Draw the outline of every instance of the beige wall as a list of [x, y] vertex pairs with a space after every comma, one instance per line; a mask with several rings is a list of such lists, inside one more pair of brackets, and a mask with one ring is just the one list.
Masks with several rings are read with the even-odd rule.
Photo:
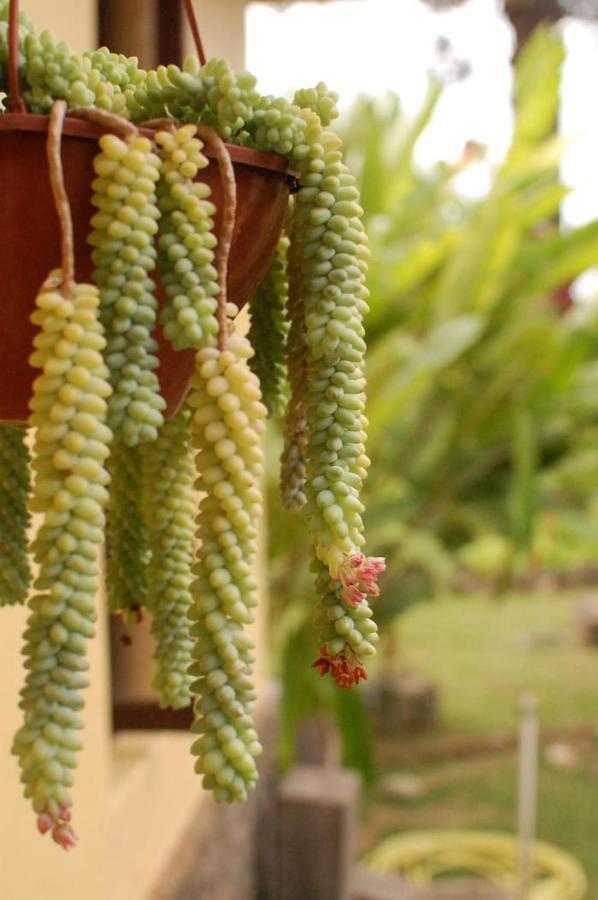
[[0, 609], [0, 742], [0, 796], [2, 800], [2, 814], [0, 818], [0, 897], [4, 900], [83, 900], [106, 900], [110, 897], [107, 862], [109, 854], [106, 802], [111, 782], [106, 633], [103, 615], [99, 616], [97, 638], [90, 643], [91, 687], [86, 691], [85, 728], [85, 742], [73, 791], [75, 827], [81, 839], [80, 847], [66, 855], [47, 835], [43, 838], [37, 833], [35, 819], [30, 803], [22, 797], [17, 763], [10, 750], [13, 735], [22, 722], [18, 702], [18, 694], [24, 679], [20, 656], [21, 638], [26, 616], [23, 608]]
[[[243, 68], [245, 63], [245, 34], [244, 13], [247, 0], [201, 0], [196, 3], [197, 13], [204, 49], [208, 58], [219, 56], [225, 56], [235, 69]], [[195, 49], [188, 29], [185, 29], [185, 53], [194, 53]]]
[[97, 6], [95, 0], [21, 0], [20, 7], [29, 17], [33, 22], [37, 30], [49, 29], [59, 38], [67, 42], [78, 52], [94, 47], [97, 42], [96, 10]]

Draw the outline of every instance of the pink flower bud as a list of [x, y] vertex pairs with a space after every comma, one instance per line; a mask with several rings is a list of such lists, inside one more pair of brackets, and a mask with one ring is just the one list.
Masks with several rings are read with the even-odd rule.
[[48, 812], [43, 812], [38, 815], [37, 822], [37, 826], [38, 830], [42, 835], [46, 833], [53, 828], [54, 822], [52, 818]]
[[65, 804], [61, 804], [58, 810], [58, 814], [59, 818], [66, 822], [69, 822], [71, 818], [71, 813], [70, 808]]
[[364, 597], [363, 593], [355, 586], [346, 586], [339, 594], [340, 597], [347, 602], [355, 606], [359, 605], [363, 601]]
[[76, 846], [78, 842], [78, 838], [69, 824], [57, 824], [52, 831], [52, 836], [53, 840], [66, 850]]

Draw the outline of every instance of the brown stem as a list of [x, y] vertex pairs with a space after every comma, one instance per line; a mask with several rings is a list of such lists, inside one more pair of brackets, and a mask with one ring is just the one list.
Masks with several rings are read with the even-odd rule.
[[178, 126], [175, 120], [165, 117], [164, 117], [147, 120], [139, 124], [141, 128], [158, 129], [164, 129], [173, 132]]
[[199, 27], [195, 10], [193, 0], [184, 0], [184, 6], [188, 22], [191, 30], [199, 61], [203, 67], [206, 63], [206, 57], [201, 38]]
[[225, 144], [215, 131], [207, 126], [198, 123], [196, 127], [198, 136], [209, 149], [218, 166], [223, 190], [223, 199], [222, 222], [216, 253], [216, 267], [218, 272], [219, 288], [217, 316], [219, 328], [218, 345], [220, 350], [225, 350], [228, 339], [227, 293], [227, 277], [229, 256], [235, 222], [237, 201], [234, 168]]
[[76, 118], [88, 120], [123, 138], [130, 138], [135, 136], [139, 133], [137, 128], [134, 124], [120, 116], [102, 109], [93, 107], [76, 107], [69, 110], [69, 116]]
[[61, 230], [61, 261], [63, 285], [63, 292], [66, 297], [70, 297], [73, 293], [75, 280], [74, 263], [73, 227], [70, 207], [64, 181], [64, 176], [61, 157], [61, 141], [63, 124], [68, 104], [63, 100], [59, 100], [54, 103], [50, 114], [46, 149], [50, 182]]
[[15, 113], [26, 113], [26, 107], [20, 92], [18, 73], [19, 49], [19, 32], [18, 28], [19, 4], [16, 0], [11, 0], [9, 7], [8, 59], [9, 91], [10, 95], [9, 104], [9, 111]]

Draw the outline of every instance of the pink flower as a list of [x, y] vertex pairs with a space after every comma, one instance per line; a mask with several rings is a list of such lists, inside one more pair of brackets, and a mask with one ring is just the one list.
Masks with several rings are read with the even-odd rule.
[[71, 827], [71, 826], [65, 823], [61, 823], [55, 825], [52, 831], [52, 839], [66, 850], [76, 846], [78, 843], [78, 838]]
[[330, 654], [325, 646], [320, 648], [320, 652], [321, 656], [310, 666], [313, 668], [318, 668], [320, 671], [320, 675], [323, 676], [329, 672], [330, 668]]
[[53, 840], [66, 850], [76, 846], [78, 842], [78, 838], [72, 828], [68, 823], [71, 817], [71, 812], [69, 806], [63, 803], [58, 808], [57, 814], [53, 815], [47, 808], [38, 815], [37, 824], [38, 829], [42, 835], [51, 830]]
[[339, 596], [344, 600], [356, 607], [364, 599], [364, 595], [356, 586], [347, 586], [339, 592]]
[[71, 811], [69, 807], [65, 804], [61, 804], [58, 810], [58, 814], [59, 818], [65, 822], [69, 822], [71, 818]]
[[53, 828], [54, 822], [52, 818], [49, 813], [44, 811], [38, 815], [37, 822], [38, 831], [43, 835]]
[[337, 580], [342, 583], [342, 590], [339, 595], [344, 600], [356, 606], [367, 596], [379, 596], [379, 588], [377, 581], [379, 575], [385, 571], [385, 560], [381, 557], [366, 557], [360, 552], [354, 552], [340, 568]]
[[367, 673], [354, 653], [347, 647], [333, 656], [324, 645], [320, 650], [321, 656], [312, 664], [312, 668], [318, 668], [322, 677], [330, 672], [337, 686], [349, 689], [361, 680], [367, 680]]

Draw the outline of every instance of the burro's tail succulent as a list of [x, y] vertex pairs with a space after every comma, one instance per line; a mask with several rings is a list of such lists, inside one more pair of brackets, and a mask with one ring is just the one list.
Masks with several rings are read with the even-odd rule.
[[54, 840], [66, 849], [77, 843], [70, 822], [70, 789], [81, 743], [82, 722], [78, 714], [83, 705], [81, 690], [87, 686], [86, 640], [94, 636], [95, 598], [98, 588], [98, 549], [102, 542], [109, 476], [105, 466], [112, 434], [105, 424], [110, 386], [102, 353], [105, 343], [98, 317], [99, 298], [97, 288], [87, 284], [75, 285], [69, 297], [61, 289], [62, 276], [58, 270], [50, 275], [38, 295], [32, 321], [39, 327], [30, 364], [42, 372], [35, 380], [29, 424], [35, 428], [33, 491], [29, 507], [42, 518], [33, 547], [38, 573], [31, 598], [23, 651], [27, 676], [20, 700], [25, 722], [15, 737], [13, 751], [18, 757], [26, 796], [31, 798], [41, 832], [51, 831]]
[[[24, 430], [0, 429], [0, 541], [0, 606], [26, 598], [29, 554], [37, 570], [24, 639], [26, 679], [20, 698], [24, 721], [14, 740], [26, 796], [31, 799], [40, 829], [65, 848], [74, 846], [70, 789], [81, 743], [83, 691], [87, 684], [86, 641], [93, 636], [98, 588], [97, 555], [105, 533], [105, 509], [110, 492], [107, 581], [110, 609], [140, 616], [147, 609], [155, 642], [155, 683], [162, 705], [181, 707], [194, 701], [194, 766], [218, 801], [244, 800], [256, 783], [260, 745], [254, 723], [254, 645], [250, 630], [258, 597], [254, 572], [263, 462], [261, 444], [266, 414], [285, 417], [281, 484], [284, 507], [304, 516], [312, 547], [321, 651], [313, 666], [345, 689], [363, 680], [378, 637], [369, 603], [376, 598], [384, 560], [366, 555], [361, 492], [369, 464], [365, 446], [365, 337], [367, 245], [357, 185], [344, 162], [341, 139], [328, 128], [337, 115], [336, 95], [323, 84], [296, 92], [292, 101], [259, 94], [249, 72], [234, 73], [224, 59], [142, 70], [136, 61], [103, 49], [79, 56], [47, 32], [40, 35], [22, 18], [19, 36], [20, 84], [28, 111], [49, 114], [49, 170], [56, 200], [63, 114], [102, 121], [90, 188], [94, 210], [89, 229], [94, 285], [72, 284], [75, 264], [66, 191], [56, 204], [63, 231], [62, 271], [53, 272], [42, 287], [31, 319], [37, 329], [31, 363], [39, 372], [34, 384], [27, 443]], [[227, 302], [254, 273], [243, 269], [242, 237], [254, 215], [253, 199], [276, 181], [283, 219], [287, 181], [299, 190], [289, 204], [277, 254], [252, 300], [249, 338], [229, 334], [229, 320], [238, 311]], [[195, 358], [195, 370], [183, 408], [177, 413], [162, 392], [170, 376], [164, 346]], [[8, 91], [7, 0], [0, 0], [0, 96]], [[26, 547], [28, 512], [36, 515], [36, 538]], [[272, 170], [273, 161], [261, 153], [285, 156], [287, 172]], [[29, 487], [27, 447], [31, 445], [33, 480]], [[245, 178], [262, 171], [249, 192]]]
[[257, 587], [252, 569], [256, 551], [257, 532], [256, 523], [262, 511], [260, 484], [263, 462], [260, 437], [263, 432], [266, 410], [261, 401], [259, 382], [247, 363], [253, 352], [247, 340], [233, 336], [224, 350], [209, 348], [199, 351], [189, 399], [193, 414], [191, 426], [199, 476], [196, 486], [203, 494], [197, 521], [197, 536], [202, 549], [196, 565], [191, 618], [195, 621], [191, 631], [196, 639], [193, 665], [196, 720], [192, 730], [200, 735], [192, 747], [197, 759], [196, 770], [203, 774], [204, 785], [213, 789], [218, 800], [244, 799], [257, 781], [255, 758], [261, 751], [251, 714], [255, 697], [252, 677], [253, 643], [244, 627], [254, 620], [252, 611], [257, 603]]

